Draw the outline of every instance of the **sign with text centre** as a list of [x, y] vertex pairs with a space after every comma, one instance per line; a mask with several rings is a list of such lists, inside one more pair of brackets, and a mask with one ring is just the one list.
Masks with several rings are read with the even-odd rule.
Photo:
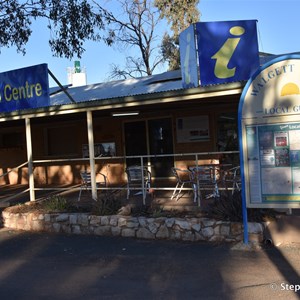
[[0, 73], [0, 112], [9, 112], [26, 109], [45, 107], [50, 105], [49, 91], [48, 70], [47, 63], [34, 66]]
[[300, 86], [300, 55], [288, 55], [277, 58], [263, 66], [254, 74], [245, 87], [239, 105], [239, 122], [241, 154], [241, 165], [244, 179], [243, 184], [248, 207], [300, 208]]

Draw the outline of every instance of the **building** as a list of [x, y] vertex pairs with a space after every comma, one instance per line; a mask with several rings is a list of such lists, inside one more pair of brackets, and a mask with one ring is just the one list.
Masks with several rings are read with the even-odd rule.
[[171, 167], [186, 167], [192, 164], [221, 161], [238, 164], [238, 145], [237, 114], [240, 97], [248, 77], [243, 80], [198, 86], [186, 87], [185, 68], [183, 72], [179, 70], [137, 79], [131, 79], [72, 87], [59, 87], [50, 89], [50, 104], [43, 107], [21, 109], [0, 113], [0, 168], [5, 176], [0, 177], [0, 184], [29, 184], [33, 190], [34, 185], [74, 185], [80, 182], [80, 171], [88, 169], [93, 173], [100, 171], [106, 175], [110, 184], [120, 186], [126, 181], [125, 172], [126, 166], [134, 164], [145, 165], [150, 169], [154, 180], [157, 182], [171, 178]]
[[[1, 157], [0, 162], [1, 170], [5, 173], [27, 161], [26, 136], [25, 120], [30, 119], [32, 142], [32, 157], [34, 162], [34, 179], [39, 184], [64, 184], [77, 182], [79, 171], [88, 163], [88, 130], [87, 113], [92, 114], [93, 136], [95, 147], [95, 156], [111, 156], [158, 155], [209, 152], [216, 152], [226, 150], [237, 150], [237, 146], [228, 145], [237, 137], [236, 119], [238, 103], [244, 84], [243, 82], [186, 89], [182, 88], [180, 70], [143, 78], [124, 80], [71, 88], [67, 88], [68, 93], [76, 103], [70, 103], [69, 97], [62, 91], [56, 88], [51, 89], [51, 107], [7, 113], [1, 115], [0, 144]], [[151, 157], [143, 163], [151, 165], [153, 176], [157, 178], [166, 178], [170, 176], [170, 167], [187, 160], [172, 156], [167, 157]], [[111, 183], [116, 183], [123, 179], [125, 163], [111, 160], [109, 164], [110, 171], [108, 176]], [[27, 166], [1, 179], [3, 183], [28, 183]], [[82, 162], [71, 161], [64, 163], [54, 163], [58, 159], [72, 159], [85, 158]], [[135, 160], [127, 163], [140, 163]], [[97, 170], [103, 169], [99, 164]]]

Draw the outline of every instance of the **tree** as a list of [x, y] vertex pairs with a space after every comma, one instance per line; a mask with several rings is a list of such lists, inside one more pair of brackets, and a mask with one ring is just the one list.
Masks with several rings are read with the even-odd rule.
[[159, 38], [156, 32], [158, 29], [158, 24], [160, 21], [158, 10], [153, 5], [153, 1], [147, 0], [135, 0], [131, 1], [123, 0], [119, 0], [120, 8], [119, 10], [120, 16], [107, 10], [105, 15], [109, 25], [109, 33], [106, 39], [108, 45], [116, 44], [121, 52], [124, 50], [131, 48], [138, 49], [139, 56], [128, 55], [126, 59], [125, 65], [122, 69], [118, 65], [113, 65], [113, 69], [111, 75], [112, 78], [119, 78], [136, 77], [148, 75], [152, 75], [154, 71], [159, 65], [163, 63], [163, 57], [158, 53], [159, 49]]
[[160, 11], [160, 17], [166, 19], [171, 26], [171, 30], [173, 31], [174, 36], [179, 36], [179, 34], [191, 24], [199, 21], [200, 13], [197, 7], [199, 0], [155, 0], [155, 5]]
[[168, 62], [170, 70], [174, 70], [180, 68], [179, 38], [179, 34], [193, 23], [198, 22], [200, 18], [200, 13], [197, 7], [199, 0], [155, 0], [154, 4], [160, 11], [160, 18], [167, 20], [168, 24], [171, 24], [171, 31], [173, 32], [173, 36], [166, 32], [164, 35], [161, 46], [161, 50], [164, 60]]
[[[121, 53], [129, 48], [138, 49], [138, 56], [128, 55], [126, 58], [125, 65], [121, 68], [117, 65], [112, 66], [111, 78], [121, 78], [134, 77], [146, 75], [152, 75], [158, 66], [162, 65], [167, 61], [169, 65], [169, 69], [178, 69], [180, 65], [179, 52], [179, 33], [186, 28], [192, 23], [198, 21], [199, 17], [199, 12], [197, 8], [199, 1], [193, 0], [171, 0], [167, 1], [163, 0], [135, 0], [131, 1], [123, 0], [118, 0], [119, 5], [118, 12], [113, 13], [106, 10], [106, 15], [109, 25], [109, 34], [106, 38], [107, 43], [110, 45], [114, 44], [118, 46]], [[171, 25], [172, 36], [167, 32], [163, 35], [159, 30], [159, 25], [165, 25], [164, 20]]]
[[100, 40], [99, 30], [104, 29], [104, 25], [105, 15], [104, 11], [100, 9], [97, 14], [94, 13], [92, 5], [86, 0], [25, 0], [21, 1], [15, 0], [0, 0], [0, 47], [7, 47], [16, 46], [18, 52], [26, 53], [25, 47], [30, 37], [32, 32], [31, 28], [32, 22], [40, 18], [45, 18], [49, 21], [48, 28], [51, 32], [51, 36], [49, 42], [52, 52], [57, 56], [69, 58], [76, 56], [80, 58], [82, 54], [85, 50], [83, 46], [84, 41], [88, 39], [96, 40]]
[[179, 40], [179, 36], [171, 36], [166, 32], [163, 37], [161, 45], [161, 50], [162, 56], [164, 61], [168, 62], [169, 70], [176, 70], [180, 68], [180, 59]]

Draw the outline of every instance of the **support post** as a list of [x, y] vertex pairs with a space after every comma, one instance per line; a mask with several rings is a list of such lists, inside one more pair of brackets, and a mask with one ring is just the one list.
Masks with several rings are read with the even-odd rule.
[[30, 119], [28, 118], [25, 119], [26, 129], [26, 139], [27, 153], [28, 167], [29, 185], [30, 201], [35, 201], [34, 181], [33, 167], [32, 148], [31, 129], [30, 123]]
[[87, 123], [88, 135], [89, 153], [90, 165], [91, 179], [92, 197], [96, 202], [97, 198], [97, 190], [96, 181], [95, 162], [94, 144], [93, 125], [92, 111], [87, 111]]
[[146, 192], [147, 192], [145, 188], [144, 181], [145, 183], [144, 172], [144, 168], [143, 157], [139, 158], [141, 159], [141, 163], [140, 161], [141, 167], [141, 175], [142, 185], [142, 189], [143, 205], [147, 204], [146, 203]]

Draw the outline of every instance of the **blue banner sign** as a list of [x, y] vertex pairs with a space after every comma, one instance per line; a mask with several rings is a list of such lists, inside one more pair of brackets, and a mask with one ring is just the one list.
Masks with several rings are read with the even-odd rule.
[[48, 71], [47, 63], [34, 66], [0, 73], [0, 112], [9, 112], [26, 109], [45, 107], [50, 105]]
[[246, 80], [249, 79], [259, 66], [259, 57], [257, 37], [256, 20], [245, 20], [241, 21], [204, 22], [196, 23], [196, 31], [198, 46], [198, 51], [200, 75], [200, 85], [217, 84]]

